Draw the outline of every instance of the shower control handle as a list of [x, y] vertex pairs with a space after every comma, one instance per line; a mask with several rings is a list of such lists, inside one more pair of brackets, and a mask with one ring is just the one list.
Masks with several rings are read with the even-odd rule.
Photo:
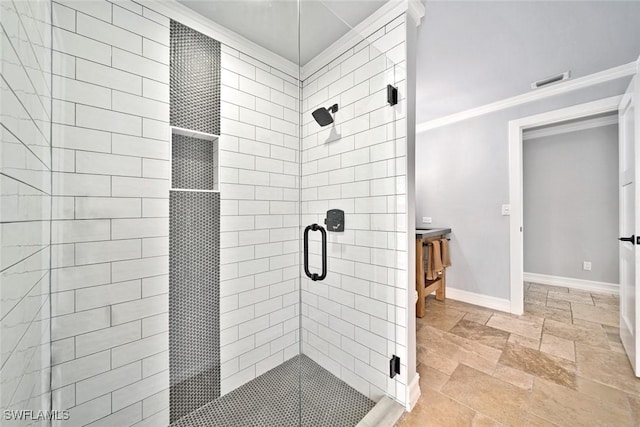
[[[306, 227], [304, 233], [304, 267], [305, 273], [311, 280], [316, 281], [320, 281], [325, 279], [327, 274], [327, 235], [325, 229], [321, 226], [315, 223]], [[322, 247], [322, 272], [319, 276], [317, 273], [311, 273], [309, 269], [308, 256], [308, 237], [309, 231], [321, 231]]]

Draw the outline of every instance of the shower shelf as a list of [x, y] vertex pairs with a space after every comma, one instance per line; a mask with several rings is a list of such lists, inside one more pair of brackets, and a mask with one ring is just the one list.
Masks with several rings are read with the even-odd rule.
[[203, 189], [195, 189], [175, 188], [170, 188], [170, 191], [187, 192], [194, 192], [213, 193], [220, 193], [220, 190], [214, 189], [215, 190]]
[[216, 135], [202, 132], [184, 128], [174, 126], [170, 126], [171, 128], [171, 133], [174, 134], [186, 136], [199, 139], [213, 141], [219, 139], [219, 135]]

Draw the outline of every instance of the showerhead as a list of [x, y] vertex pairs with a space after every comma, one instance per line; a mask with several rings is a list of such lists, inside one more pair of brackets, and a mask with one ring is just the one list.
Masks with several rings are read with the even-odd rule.
[[336, 113], [338, 110], [338, 104], [335, 104], [328, 108], [322, 107], [315, 110], [312, 114], [317, 123], [321, 126], [325, 126], [330, 124], [334, 122], [333, 116], [329, 113]]

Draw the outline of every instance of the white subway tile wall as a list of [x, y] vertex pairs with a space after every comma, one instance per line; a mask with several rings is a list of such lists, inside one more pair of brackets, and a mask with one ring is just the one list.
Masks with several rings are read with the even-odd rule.
[[[54, 106], [60, 113], [54, 116], [54, 201], [52, 286], [57, 316], [53, 324], [54, 401], [60, 410], [70, 408], [73, 424], [111, 423], [126, 419], [128, 424], [168, 425], [168, 272], [169, 108], [169, 19], [133, 2], [80, 1], [62, 0], [54, 3]], [[216, 167], [221, 195], [221, 317], [222, 395], [298, 354], [299, 195], [298, 81], [229, 47], [223, 46], [222, 119]]]
[[218, 146], [219, 187], [221, 192], [221, 358], [222, 364], [221, 395], [225, 394], [289, 359], [299, 354], [299, 259], [300, 255], [299, 224], [299, 93], [297, 80], [222, 44], [221, 135]]
[[67, 422], [54, 421], [54, 425], [157, 425], [168, 425], [168, 207], [169, 185], [169, 19], [153, 14], [153, 20], [145, 16], [146, 8], [133, 2], [81, 1], [61, 0], [53, 2], [53, 86], [54, 110], [61, 109], [53, 118], [53, 148], [52, 299], [55, 314], [52, 320], [52, 378], [54, 410], [69, 409], [71, 418]]
[[[406, 372], [406, 324], [407, 296], [406, 158], [405, 44], [406, 38], [404, 15], [397, 18], [303, 82], [302, 119], [302, 224], [323, 223], [328, 208], [345, 210], [345, 233], [328, 232], [328, 273], [325, 281], [315, 282], [302, 277], [302, 352], [374, 401], [388, 395], [405, 404], [406, 384], [402, 374], [389, 379], [389, 361], [394, 354], [402, 358], [402, 372]], [[334, 116], [336, 124], [320, 128], [310, 113], [320, 107], [327, 107], [339, 103], [339, 110]], [[313, 271], [321, 269], [319, 233], [311, 233], [310, 264]], [[386, 84], [398, 86], [400, 102], [394, 106], [387, 105]]]
[[[49, 266], [51, 258], [50, 234], [51, 218], [51, 54], [51, 5], [46, 1], [0, 2], [1, 27], [0, 32], [0, 242], [0, 406], [4, 410], [51, 410], [50, 399], [50, 300], [49, 296], [50, 282]], [[67, 294], [53, 304], [53, 310], [63, 313], [73, 311]]]
[[[39, 369], [48, 369], [48, 247], [51, 242], [51, 365], [53, 409], [71, 409], [71, 419], [63, 425], [168, 425], [168, 347], [169, 19], [135, 2], [58, 0], [53, 2], [52, 63], [46, 62], [48, 12], [38, 9], [49, 2], [2, 2], [2, 157], [2, 219], [2, 402], [4, 407], [32, 397], [23, 393], [45, 385]], [[216, 174], [221, 194], [221, 394], [227, 393], [299, 353], [299, 317], [302, 313], [303, 352], [374, 401], [386, 393], [405, 403], [403, 376], [388, 379], [388, 361], [393, 353], [406, 360], [405, 336], [407, 247], [406, 218], [405, 22], [402, 15], [305, 81], [301, 101], [298, 80], [223, 44], [222, 49], [221, 127]], [[324, 282], [303, 281], [300, 307], [300, 212], [303, 225], [322, 222], [328, 208], [346, 210], [346, 232], [329, 234], [329, 274]], [[310, 116], [315, 107], [340, 103], [335, 126], [320, 128]], [[399, 86], [400, 103], [393, 107], [386, 106], [386, 84]], [[316, 235], [310, 245], [312, 269], [320, 268], [319, 243]], [[20, 332], [7, 326], [20, 324]]]

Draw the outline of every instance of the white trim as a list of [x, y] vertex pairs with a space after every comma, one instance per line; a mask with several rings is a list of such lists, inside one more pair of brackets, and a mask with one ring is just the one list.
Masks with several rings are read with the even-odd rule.
[[[407, 308], [405, 312], [405, 337], [407, 355], [405, 363], [406, 371], [403, 377], [404, 383], [408, 385], [403, 404], [408, 410], [412, 409], [420, 396], [419, 377], [417, 370], [417, 343], [416, 310], [417, 293], [415, 286], [416, 281], [415, 234], [415, 133], [409, 131], [406, 136], [405, 159], [406, 190], [405, 205], [406, 219], [405, 228], [409, 237], [405, 243], [407, 262], [408, 267], [405, 276], [407, 280], [405, 284]], [[415, 16], [408, 12], [405, 16], [405, 27], [406, 71], [405, 80], [407, 84], [406, 89], [406, 130], [411, 130], [415, 128], [416, 88], [416, 62], [417, 36], [418, 30]]]
[[619, 284], [586, 280], [573, 278], [525, 272], [524, 275], [524, 281], [546, 285], [563, 287], [587, 291], [599, 293], [605, 293], [619, 295]]
[[524, 292], [523, 288], [524, 276], [523, 258], [524, 254], [522, 230], [523, 221], [522, 178], [522, 161], [523, 129], [540, 126], [611, 112], [617, 111], [622, 95], [612, 97], [523, 118], [509, 121], [509, 203], [511, 208], [510, 223], [510, 293], [511, 314], [522, 314], [524, 309]]
[[172, 130], [172, 134], [176, 134], [203, 140], [214, 141], [219, 139], [219, 135], [216, 135], [198, 131], [188, 129], [175, 126], [170, 126], [171, 130]]
[[416, 133], [419, 133], [465, 120], [516, 106], [565, 93], [629, 76], [635, 74], [638, 64], [636, 61], [630, 63], [615, 67], [586, 76], [562, 82], [548, 87], [544, 87], [537, 90], [508, 98], [478, 107], [432, 120], [416, 125]]
[[426, 9], [422, 1], [418, 0], [408, 0], [408, 14], [412, 16], [413, 20], [415, 21], [415, 25], [418, 26], [421, 24], [421, 20], [425, 15]]
[[412, 411], [416, 404], [417, 404], [418, 400], [421, 395], [421, 391], [419, 383], [420, 376], [418, 372], [416, 372], [415, 376], [407, 388], [406, 409], [408, 412]]
[[140, 0], [141, 4], [148, 8], [188, 26], [193, 29], [217, 40], [218, 41], [281, 71], [297, 79], [299, 78], [299, 65], [281, 56], [276, 54], [240, 35], [219, 24], [212, 21], [175, 0]]
[[591, 129], [616, 124], [618, 123], [618, 119], [617, 115], [612, 115], [608, 116], [600, 117], [594, 119], [582, 120], [578, 122], [558, 125], [550, 127], [524, 132], [523, 139], [526, 141], [538, 138], [546, 137], [561, 134]]
[[446, 297], [455, 300], [491, 309], [509, 313], [510, 311], [510, 301], [507, 299], [484, 295], [468, 291], [458, 289], [447, 286], [446, 291]]
[[420, 24], [420, 20], [425, 13], [425, 8], [419, 0], [390, 0], [382, 6], [368, 17], [358, 24], [320, 53], [303, 65], [300, 70], [300, 80], [304, 81], [348, 50], [361, 42], [376, 31], [383, 27], [397, 17], [406, 12], [411, 13], [416, 22], [416, 26]]
[[216, 190], [198, 189], [190, 189], [174, 188], [170, 188], [170, 191], [185, 192], [194, 192], [213, 193], [220, 193], [220, 190]]
[[358, 423], [355, 427], [394, 427], [404, 413], [404, 407], [396, 401], [385, 395], [375, 405]]

